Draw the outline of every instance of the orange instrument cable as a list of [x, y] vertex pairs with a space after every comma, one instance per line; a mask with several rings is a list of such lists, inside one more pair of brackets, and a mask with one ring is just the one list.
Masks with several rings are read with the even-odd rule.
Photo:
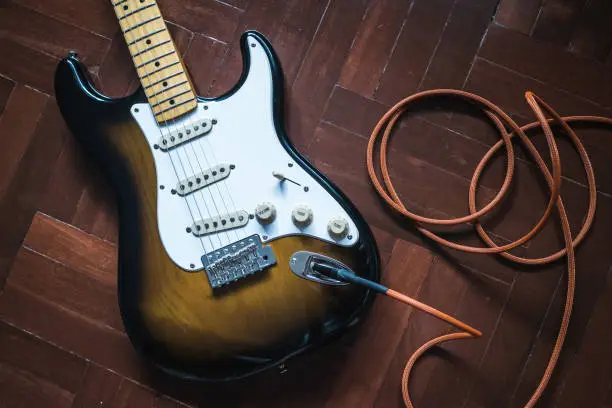
[[[497, 106], [479, 96], [459, 90], [440, 89], [421, 92], [403, 99], [389, 110], [376, 125], [369, 140], [366, 159], [369, 176], [374, 187], [384, 201], [402, 215], [413, 221], [418, 231], [439, 244], [458, 250], [474, 253], [494, 253], [520, 264], [540, 265], [552, 262], [565, 256], [567, 260], [567, 292], [561, 326], [548, 364], [539, 383], [525, 407], [530, 408], [535, 406], [545, 389], [555, 368], [563, 346], [571, 316], [575, 289], [575, 260], [574, 249], [585, 237], [594, 219], [596, 204], [596, 187], [593, 169], [585, 148], [569, 124], [577, 122], [612, 124], [612, 118], [593, 116], [576, 116], [562, 117], [537, 96], [530, 92], [524, 94], [538, 121], [520, 127]], [[469, 215], [451, 219], [436, 219], [417, 215], [406, 208], [395, 190], [389, 174], [387, 162], [388, 141], [394, 126], [403, 113], [416, 101], [433, 97], [458, 97], [481, 107], [498, 130], [502, 139], [491, 147], [475, 168], [469, 188]], [[517, 136], [539, 168], [550, 189], [550, 199], [539, 221], [523, 237], [499, 247], [486, 233], [479, 220], [493, 210], [502, 200], [508, 191], [514, 174], [515, 159], [512, 138]], [[561, 126], [579, 153], [587, 178], [589, 194], [589, 206], [582, 226], [577, 235], [573, 237], [560, 193], [561, 181], [561, 165], [558, 148], [549, 123], [555, 123]], [[436, 309], [379, 284], [368, 283], [348, 271], [341, 270], [333, 272], [337, 277], [354, 283], [363, 284], [447, 322], [462, 331], [443, 335], [429, 341], [418, 348], [405, 365], [402, 381], [402, 394], [406, 407], [413, 408], [409, 391], [409, 382], [411, 371], [419, 357], [429, 349], [446, 341], [480, 337], [481, 333], [470, 326]], [[540, 231], [556, 206], [563, 233], [565, 248], [551, 255], [540, 258], [529, 258], [519, 257], [508, 252], [531, 239]], [[481, 174], [493, 156], [503, 145], [506, 149], [506, 173], [502, 186], [494, 198], [480, 209], [476, 208], [476, 191]], [[452, 242], [427, 229], [426, 225], [442, 225], [453, 226], [471, 221], [487, 247], [473, 247]], [[551, 164], [551, 171], [525, 132], [536, 127], [541, 127], [546, 138]], [[374, 151], [379, 141], [379, 164], [382, 184], [375, 169]], [[544, 111], [553, 118], [547, 118]]]

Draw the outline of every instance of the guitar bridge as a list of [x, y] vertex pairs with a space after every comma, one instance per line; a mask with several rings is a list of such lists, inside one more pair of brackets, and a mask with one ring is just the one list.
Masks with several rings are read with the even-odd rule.
[[262, 245], [259, 235], [255, 234], [246, 238], [204, 255], [201, 259], [210, 283], [213, 289], [229, 284], [247, 276], [260, 272], [276, 264], [276, 260], [271, 247]]

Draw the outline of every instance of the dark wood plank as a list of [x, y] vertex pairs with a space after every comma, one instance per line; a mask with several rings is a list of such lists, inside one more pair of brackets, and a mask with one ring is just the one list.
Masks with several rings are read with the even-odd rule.
[[610, 365], [606, 364], [600, 364], [601, 361], [610, 361], [612, 357], [612, 350], [609, 346], [612, 342], [612, 332], [607, 329], [612, 313], [612, 278], [608, 276], [604, 293], [598, 303], [586, 328], [584, 339], [571, 366], [568, 371], [567, 382], [558, 406], [562, 408], [576, 407], [585, 404], [589, 404], [593, 406], [604, 406], [612, 373]]
[[6, 368], [16, 369], [24, 373], [28, 373], [32, 380], [36, 379], [45, 381], [73, 394], [78, 390], [86, 370], [87, 362], [70, 353], [56, 347], [23, 331], [0, 321], [0, 345], [4, 351], [11, 351], [0, 354], [0, 363]]
[[14, 91], [4, 113], [0, 119], [0, 132], [3, 148], [0, 153], [0, 197], [4, 197], [8, 186], [19, 166], [20, 159], [25, 153], [34, 134], [39, 119], [48, 101], [48, 97], [34, 90], [19, 85]]
[[40, 210], [47, 214], [66, 222], [70, 222], [74, 216], [79, 201], [94, 171], [100, 171], [94, 166], [89, 165], [91, 160], [87, 153], [74, 137], [75, 136], [71, 135], [66, 140], [55, 166], [52, 172], [44, 195], [40, 202]]
[[339, 84], [344, 87], [362, 95], [371, 97], [378, 86], [381, 77], [386, 67], [388, 58], [393, 50], [410, 6], [410, 2], [403, 0], [384, 0], [371, 3], [357, 33], [352, 47], [341, 73]]
[[29, 231], [24, 242], [25, 246], [72, 269], [98, 278], [107, 284], [115, 285], [114, 278], [116, 271], [117, 256], [115, 246], [109, 243], [43, 214], [37, 213], [33, 220]]
[[442, 346], [447, 354], [448, 358], [435, 368], [425, 390], [422, 395], [422, 404], [423, 408], [432, 407], [445, 407], [456, 406], [458, 402], [465, 401], [468, 394], [474, 383], [484, 380], [480, 368], [480, 361], [491, 339], [495, 335], [499, 318], [505, 305], [510, 287], [504, 283], [489, 278], [483, 275], [474, 275], [467, 277], [470, 283], [456, 310], [455, 317], [470, 324], [483, 332], [483, 337], [478, 339], [460, 340], [448, 343]]
[[[592, 115], [611, 116], [611, 111], [603, 108], [589, 101], [547, 85], [533, 79], [492, 63], [478, 59], [473, 68], [469, 79], [466, 85], [466, 89], [491, 100], [519, 120], [519, 125], [535, 120], [534, 115], [524, 97], [524, 92], [529, 89], [547, 102], [562, 115]], [[603, 136], [607, 131], [597, 132], [597, 127], [589, 126], [577, 126], [576, 130], [586, 147], [597, 174], [596, 181], [600, 190], [610, 194], [612, 190], [612, 174], [607, 164], [609, 155], [612, 150], [612, 138]], [[586, 178], [582, 164], [570, 142], [557, 130], [560, 151], [563, 158], [563, 175], [582, 184], [586, 184]], [[463, 116], [456, 121], [456, 129], [469, 136], [488, 144], [494, 140], [490, 136], [488, 131], [482, 131], [480, 127], [484, 122], [467, 116]], [[541, 132], [537, 132], [538, 136], [533, 139], [537, 146], [543, 153], [548, 150]]]
[[100, 65], [108, 50], [110, 44], [107, 38], [62, 22], [48, 16], [5, 0], [0, 17], [0, 36], [19, 45], [59, 58], [63, 57], [70, 51], [76, 51], [84, 62], [92, 66]]
[[4, 77], [0, 76], [0, 118], [7, 104], [12, 91], [15, 87], [15, 83], [9, 79]]
[[164, 18], [175, 23], [180, 26], [194, 32], [210, 36], [221, 41], [228, 42], [233, 37], [241, 11], [227, 4], [213, 0], [185, 0], [179, 3], [174, 1], [162, 0], [158, 2]]
[[110, 7], [108, 2], [95, 0], [58, 0], [53, 2], [49, 2], [36, 0], [15, 0], [16, 2], [46, 15], [54, 17], [59, 20], [95, 33], [99, 33], [107, 38], [111, 38], [117, 29], [117, 21], [111, 5]]
[[91, 319], [119, 330], [124, 330], [116, 299], [116, 275], [105, 276], [102, 272], [96, 275], [88, 274], [66, 267], [27, 249], [22, 249], [17, 256], [12, 266], [9, 279], [12, 285], [23, 288], [33, 295], [46, 299], [54, 304], [73, 311]]
[[413, 93], [417, 90], [430, 63], [432, 56], [436, 49], [454, 3], [452, 0], [415, 0], [411, 8], [384, 73], [381, 79], [380, 84], [374, 95], [375, 99], [392, 106], [401, 99]]
[[[508, 301], [502, 314], [498, 327], [484, 356], [479, 371], [478, 380], [471, 391], [469, 399], [483, 406], [491, 406], [502, 405], [510, 401], [532, 347], [532, 339], [537, 338], [543, 321], [546, 316], [550, 306], [550, 300], [557, 289], [564, 273], [564, 269], [563, 265], [541, 273], [523, 273], [518, 275], [511, 289]], [[504, 360], [504, 364], [499, 363]]]
[[534, 41], [526, 36], [499, 26], [492, 26], [489, 30], [479, 54], [483, 58], [551, 85], [557, 88], [563, 89], [592, 101], [608, 107], [612, 106], [612, 84], [608, 79], [610, 75], [610, 68], [578, 58], [570, 53], [548, 43]]
[[474, 2], [470, 0], [460, 0], [455, 3], [447, 24], [420, 86], [420, 89], [445, 88], [462, 88], [482, 39], [492, 18], [497, 4], [497, 0], [491, 0]]
[[211, 88], [216, 72], [220, 70], [223, 62], [228, 51], [228, 45], [224, 43], [205, 36], [197, 34], [194, 37], [185, 56], [185, 62], [195, 85], [199, 95], [206, 96], [211, 96]]
[[34, 376], [28, 372], [17, 368], [9, 367], [0, 362], [0, 392], [3, 406], [12, 407], [21, 407], [42, 406], [52, 408], [69, 408], [72, 403], [73, 395], [69, 392], [48, 381], [43, 380]]
[[3, 55], [10, 55], [10, 58], [4, 58], [0, 59], [0, 74], [22, 84], [28, 85], [33, 88], [50, 95], [54, 93], [53, 86], [53, 78], [58, 59], [38, 51], [25, 47], [5, 38], [0, 38], [0, 49]]
[[143, 368], [126, 335], [105, 325], [99, 324], [76, 313], [57, 306], [52, 303], [31, 294], [22, 288], [12, 285], [9, 280], [5, 286], [4, 292], [0, 297], [0, 319], [13, 325], [45, 339], [60, 347], [86, 359], [91, 360], [124, 376], [135, 378], [143, 377]]
[[75, 396], [72, 406], [72, 408], [84, 408], [96, 406], [112, 406], [114, 397], [119, 389], [121, 382], [121, 377], [110, 371], [90, 363], [88, 367], [83, 381]]
[[[372, 406], [379, 387], [383, 382], [387, 370], [407, 322], [414, 310], [390, 299], [378, 299], [367, 322], [359, 342], [352, 351], [342, 376], [337, 382], [333, 393], [325, 405], [329, 407], [346, 406]], [[394, 273], [385, 275], [385, 285], [410, 296], [417, 296], [424, 280], [428, 273], [432, 260], [432, 256], [430, 252], [422, 248], [404, 241], [397, 241], [387, 268]], [[383, 344], [379, 340], [382, 332], [385, 336], [387, 341]]]
[[593, 59], [605, 63], [612, 48], [612, 29], [608, 23], [612, 12], [612, 3], [605, 0], [591, 0], [586, 2], [576, 27], [573, 32], [570, 44], [570, 50], [582, 56]]
[[123, 408], [153, 407], [156, 399], [155, 393], [129, 380], [123, 380], [113, 400], [112, 407]]
[[[316, 30], [328, 3], [323, 0], [318, 0], [306, 3], [298, 0], [285, 1], [275, 0], [266, 0], [253, 3], [240, 18], [240, 23], [236, 31], [234, 41], [226, 56], [220, 60], [210, 94], [219, 95], [232, 88], [238, 80], [243, 68], [242, 58], [237, 39], [245, 30], [254, 29], [264, 34], [270, 41], [281, 62], [288, 94], [291, 92], [291, 87], [293, 83]], [[217, 62], [208, 62], [209, 65], [213, 65]]]
[[[412, 354], [423, 344], [433, 338], [445, 333], [448, 329], [448, 324], [416, 310], [410, 317], [379, 392], [374, 406], [378, 408], [404, 407], [403, 402], [398, 392], [401, 387], [401, 380], [405, 364]], [[436, 256], [418, 294], [418, 300], [423, 302], [449, 314], [454, 314], [460, 301], [469, 285], [469, 278]], [[436, 367], [443, 363], [440, 359], [439, 353], [432, 352], [422, 356], [414, 370], [410, 385], [412, 401], [417, 407], [423, 404], [423, 394]]]
[[532, 35], [535, 38], [547, 41], [564, 47], [568, 45], [586, 0], [547, 0], [543, 5], [533, 29]]
[[523, 33], [529, 35], [535, 23], [543, 2], [543, 0], [501, 0], [498, 7], [495, 17], [495, 21], [499, 24], [506, 27]]
[[368, 0], [350, 1], [341, 0], [330, 3], [326, 11], [300, 68], [296, 79], [291, 90], [291, 97], [288, 109], [290, 113], [289, 132], [294, 143], [303, 150], [307, 147], [312, 138], [312, 134], [323, 112], [331, 91], [340, 76], [345, 59], [368, 4]]

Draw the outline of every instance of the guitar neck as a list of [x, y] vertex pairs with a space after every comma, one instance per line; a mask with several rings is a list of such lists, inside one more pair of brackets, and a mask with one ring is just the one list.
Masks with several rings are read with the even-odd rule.
[[180, 55], [171, 37], [155, 0], [111, 0], [125, 39], [142, 85], [158, 123], [163, 124], [180, 116], [196, 108], [197, 104], [196, 94], [191, 83]]

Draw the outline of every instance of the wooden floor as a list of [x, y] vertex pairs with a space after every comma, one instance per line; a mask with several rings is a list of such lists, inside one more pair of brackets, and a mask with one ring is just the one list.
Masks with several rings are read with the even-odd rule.
[[[204, 95], [219, 95], [237, 80], [241, 67], [237, 38], [246, 28], [266, 33], [280, 56], [286, 76], [288, 132], [300, 149], [353, 199], [375, 231], [386, 267], [383, 281], [472, 324], [486, 333], [481, 340], [451, 343], [425, 357], [416, 368], [412, 390], [417, 407], [521, 407], [532, 393], [549, 357], [559, 323], [565, 287], [564, 263], [522, 270], [495, 257], [470, 255], [437, 249], [385, 210], [367, 181], [364, 164], [366, 137], [381, 114], [402, 97], [426, 88], [459, 88], [473, 91], [499, 104], [521, 123], [533, 120], [522, 94], [531, 89], [564, 114], [612, 114], [612, 1], [600, 0], [158, 0], [199, 91]], [[135, 88], [135, 74], [108, 0], [0, 0], [0, 374], [0, 407], [176, 407], [184, 404], [211, 407], [401, 407], [400, 376], [405, 360], [422, 343], [448, 329], [441, 322], [385, 299], [378, 299], [364, 326], [340, 341], [289, 364], [284, 374], [274, 371], [241, 383], [214, 385], [180, 384], [142, 366], [123, 332], [115, 297], [117, 214], [111, 190], [64, 126], [54, 99], [52, 77], [58, 59], [76, 49], [102, 92], [117, 97]], [[577, 253], [578, 274], [575, 310], [564, 353], [540, 407], [612, 407], [612, 166], [612, 131], [603, 129], [583, 129], [579, 131], [595, 167], [599, 190], [595, 226]], [[458, 110], [453, 115], [433, 109], [409, 116], [393, 141], [391, 164], [402, 196], [417, 211], [451, 217], [467, 212], [467, 187], [474, 165], [496, 138], [489, 126], [462, 106], [449, 103]], [[547, 201], [546, 191], [531, 164], [520, 160], [512, 199], [487, 226], [502, 242], [521, 236], [538, 219]], [[560, 141], [564, 167], [563, 194], [575, 232], [586, 209], [585, 175], [567, 140]], [[559, 229], [553, 222], [533, 241], [517, 250], [520, 255], [545, 255], [561, 246]], [[491, 197], [501, 182], [501, 159], [484, 178], [480, 197]], [[477, 243], [472, 235], [457, 237], [464, 242]]]

